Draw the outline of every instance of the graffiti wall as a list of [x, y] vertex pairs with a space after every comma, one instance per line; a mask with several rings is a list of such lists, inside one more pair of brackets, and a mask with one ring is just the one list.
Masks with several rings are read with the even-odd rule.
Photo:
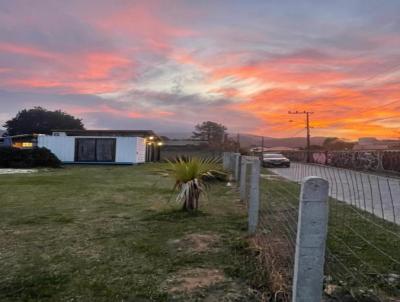
[[[400, 150], [396, 150], [394, 151], [336, 151], [314, 152], [310, 155], [310, 162], [317, 164], [328, 165], [338, 167], [366, 171], [384, 171], [400, 173]], [[291, 151], [284, 154], [293, 161], [302, 162], [306, 162], [307, 156], [306, 151]]]
[[284, 155], [292, 161], [297, 162], [306, 162], [306, 153], [303, 151], [289, 151], [287, 152], [283, 152]]
[[311, 159], [313, 163], [320, 164], [324, 165], [327, 164], [327, 158], [328, 160], [327, 153], [328, 152], [315, 152], [313, 153], [312, 154]]
[[380, 157], [378, 152], [354, 152], [353, 157], [353, 162], [354, 168], [358, 170], [369, 171], [375, 171], [379, 170], [379, 159]]
[[327, 155], [327, 164], [332, 166], [344, 168], [351, 168], [353, 164], [353, 153], [351, 152], [328, 152]]
[[383, 152], [381, 160], [382, 164], [382, 169], [385, 170], [391, 171], [400, 172], [400, 152], [398, 151], [387, 151]]

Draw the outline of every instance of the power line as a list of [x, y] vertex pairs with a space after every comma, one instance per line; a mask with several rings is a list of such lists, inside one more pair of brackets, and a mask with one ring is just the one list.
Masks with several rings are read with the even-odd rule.
[[294, 134], [289, 135], [289, 137], [293, 137], [303, 132], [306, 128], [304, 128], [300, 129], [300, 130], [293, 133]]

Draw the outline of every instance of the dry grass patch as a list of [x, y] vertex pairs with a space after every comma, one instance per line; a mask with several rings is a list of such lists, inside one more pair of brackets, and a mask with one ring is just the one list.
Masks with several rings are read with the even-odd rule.
[[266, 278], [268, 283], [268, 287], [272, 294], [272, 301], [286, 302], [290, 301], [291, 297], [292, 272], [293, 260], [290, 246], [288, 246], [288, 242], [280, 238], [277, 238], [263, 234], [258, 234], [250, 239], [250, 245], [257, 253], [257, 259], [260, 264], [260, 266], [266, 268], [267, 274]]
[[211, 249], [215, 249], [216, 246], [221, 239], [219, 235], [211, 233], [205, 234], [199, 234], [194, 233], [185, 235], [182, 239], [173, 240], [169, 243], [179, 251], [191, 252], [200, 253], [210, 251]]
[[216, 269], [198, 268], [192, 269], [185, 269], [179, 272], [174, 276], [171, 279], [167, 280], [167, 285], [166, 285], [168, 293], [189, 293], [199, 289], [207, 288], [219, 283], [226, 281], [226, 278], [224, 274], [221, 270]]

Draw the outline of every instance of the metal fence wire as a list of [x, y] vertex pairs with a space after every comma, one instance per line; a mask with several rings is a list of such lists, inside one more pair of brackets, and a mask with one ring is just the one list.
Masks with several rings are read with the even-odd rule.
[[296, 240], [300, 182], [305, 176], [318, 176], [329, 181], [329, 220], [325, 267], [325, 294], [344, 302], [346, 297], [351, 296], [357, 301], [366, 301], [367, 297], [372, 297], [378, 301], [400, 301], [400, 179], [338, 168], [311, 164], [293, 163], [290, 168], [274, 169], [263, 169], [261, 173], [259, 228], [254, 240], [260, 250], [259, 257], [268, 275], [269, 286], [278, 301], [290, 301]]
[[260, 198], [260, 207], [258, 232], [253, 239], [259, 251], [259, 260], [266, 272], [268, 283], [268, 287], [274, 295], [273, 301], [290, 301], [294, 266], [294, 261], [296, 242], [299, 196], [299, 189], [297, 184], [286, 181], [270, 173], [263, 171], [261, 175]]

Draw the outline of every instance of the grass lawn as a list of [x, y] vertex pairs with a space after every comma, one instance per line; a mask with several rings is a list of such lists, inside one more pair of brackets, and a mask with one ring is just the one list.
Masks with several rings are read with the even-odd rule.
[[0, 175], [0, 301], [258, 301], [257, 294], [249, 288], [247, 281], [251, 279], [254, 264], [250, 259], [244, 238], [246, 231], [246, 210], [238, 201], [237, 194], [222, 183], [216, 184], [209, 193], [208, 199], [202, 201], [199, 214], [182, 213], [171, 194], [172, 180], [153, 172], [163, 166], [154, 164], [137, 166], [70, 166], [54, 170], [42, 170], [37, 173], [21, 175]]

